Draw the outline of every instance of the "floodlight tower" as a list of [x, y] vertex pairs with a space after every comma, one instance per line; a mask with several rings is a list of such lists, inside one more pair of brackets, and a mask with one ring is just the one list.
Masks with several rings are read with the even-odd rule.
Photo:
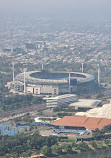
[[98, 63], [98, 83], [100, 87], [100, 65]]
[[71, 73], [69, 71], [69, 94], [71, 94], [71, 81], [70, 83], [71, 79]]
[[15, 71], [14, 67], [14, 63], [12, 63], [12, 67], [13, 75], [13, 80], [14, 90], [15, 88], [15, 72], [13, 71]]
[[13, 52], [13, 47], [11, 47], [11, 56]]
[[82, 73], [84, 73], [84, 64], [82, 62]]
[[44, 68], [44, 66], [42, 62], [42, 71]]
[[24, 96], [26, 93], [26, 67], [24, 70]]

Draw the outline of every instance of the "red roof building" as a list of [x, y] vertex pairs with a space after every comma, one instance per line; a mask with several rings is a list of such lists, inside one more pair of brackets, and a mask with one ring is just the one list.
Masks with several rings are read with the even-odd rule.
[[76, 116], [66, 116], [58, 120], [51, 122], [51, 124], [55, 126], [70, 127], [83, 127], [87, 129], [93, 130], [97, 129], [97, 128], [101, 130], [102, 129], [106, 126], [109, 125], [111, 125], [111, 119], [101, 118], [92, 117]]

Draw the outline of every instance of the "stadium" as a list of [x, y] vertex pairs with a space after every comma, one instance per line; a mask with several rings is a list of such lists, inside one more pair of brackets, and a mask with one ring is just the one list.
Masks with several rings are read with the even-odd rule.
[[71, 93], [80, 94], [94, 93], [98, 88], [98, 84], [94, 76], [86, 73], [72, 72], [51, 72], [47, 70], [43, 70], [39, 71], [34, 71], [24, 72], [17, 75], [12, 83], [12, 87], [14, 87], [19, 93], [19, 91], [23, 91], [25, 93], [30, 93], [40, 95], [38, 94], [49, 95], [54, 95]]

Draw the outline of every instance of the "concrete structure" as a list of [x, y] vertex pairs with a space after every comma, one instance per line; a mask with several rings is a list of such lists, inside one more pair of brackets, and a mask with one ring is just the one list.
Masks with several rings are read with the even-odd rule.
[[69, 106], [76, 108], [74, 109], [80, 109], [78, 108], [83, 109], [90, 109], [95, 108], [100, 105], [101, 101], [101, 100], [87, 99], [79, 99], [79, 100], [75, 102], [70, 104]]
[[[87, 73], [69, 72], [50, 72], [46, 70], [43, 70], [39, 71], [25, 72], [25, 84], [24, 86], [25, 90], [23, 90], [27, 93], [30, 93], [40, 95], [38, 94], [49, 95], [55, 95], [62, 94], [73, 93], [82, 94], [91, 93], [95, 92], [98, 88], [98, 84], [93, 75], [85, 74]], [[24, 73], [19, 73], [15, 78], [15, 85], [18, 81], [18, 85], [20, 81], [20, 83], [24, 83]], [[13, 81], [12, 83], [12, 88], [13, 86]], [[16, 85], [15, 86], [16, 88]], [[19, 90], [20, 92], [20, 89]]]
[[44, 98], [46, 101], [47, 106], [51, 108], [56, 107], [62, 105], [67, 106], [71, 103], [77, 101], [77, 96], [73, 94], [64, 94], [66, 95], [61, 95], [56, 97]]

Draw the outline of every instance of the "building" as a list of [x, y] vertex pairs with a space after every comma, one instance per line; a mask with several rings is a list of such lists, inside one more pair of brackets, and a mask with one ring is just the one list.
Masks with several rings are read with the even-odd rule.
[[101, 104], [101, 100], [87, 99], [80, 99], [75, 102], [70, 104], [69, 106], [74, 107], [76, 109], [91, 109], [95, 108]]
[[30, 126], [26, 125], [18, 125], [14, 126], [10, 124], [0, 124], [0, 134], [3, 135], [7, 135], [11, 136], [21, 134], [19, 133], [24, 133], [25, 131], [30, 129]]
[[34, 85], [27, 85], [27, 93], [29, 93], [37, 95], [43, 94], [44, 96], [44, 94], [53, 95], [59, 94], [59, 90], [57, 86], [53, 86], [52, 84], [52, 86], [42, 85], [36, 85], [38, 86]]
[[109, 104], [105, 104], [101, 107], [99, 107], [92, 109], [91, 109], [85, 112], [77, 112], [75, 115], [79, 116], [77, 115], [81, 116], [92, 117], [104, 118], [111, 119], [111, 103], [107, 103]]
[[109, 125], [111, 125], [111, 119], [99, 118], [92, 117], [76, 116], [66, 116], [58, 120], [52, 122], [50, 123], [56, 127], [57, 128], [62, 129], [66, 129], [81, 130], [93, 130], [93, 131], [97, 129], [97, 128], [101, 130], [102, 129], [106, 126]]
[[60, 106], [61, 105], [68, 106], [69, 104], [74, 102], [77, 101], [77, 96], [73, 94], [64, 94], [66, 95], [62, 95], [54, 97], [44, 98], [44, 100], [46, 100], [47, 107], [53, 108], [54, 107]]
[[76, 72], [51, 72], [47, 70], [42, 70], [40, 71], [34, 71], [21, 73], [16, 76], [14, 80], [15, 81], [11, 83], [11, 87], [18, 91], [18, 92], [22, 91], [22, 92], [24, 91], [22, 87], [23, 87], [24, 84], [25, 93], [30, 93], [38, 95], [40, 94], [45, 95], [54, 95], [72, 93], [81, 94], [94, 93], [98, 88], [98, 84], [94, 76], [89, 74]]

